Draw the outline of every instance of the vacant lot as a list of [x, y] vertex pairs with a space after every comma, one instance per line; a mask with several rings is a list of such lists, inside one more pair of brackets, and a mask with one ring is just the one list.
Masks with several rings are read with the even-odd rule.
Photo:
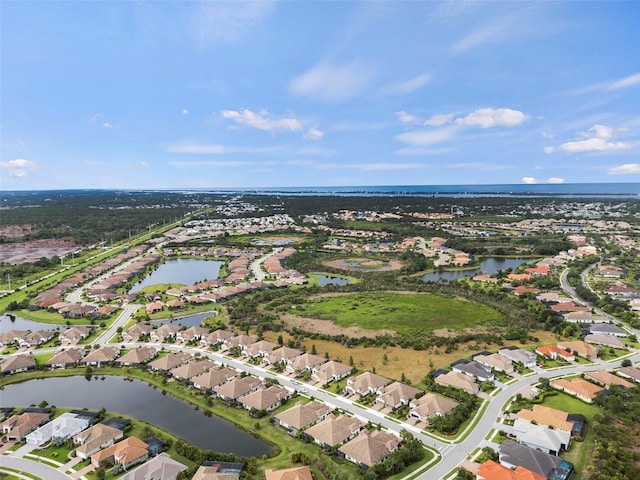
[[457, 330], [495, 323], [502, 318], [497, 311], [484, 305], [460, 299], [433, 294], [423, 294], [383, 292], [316, 297], [310, 298], [308, 302], [292, 311], [298, 316], [315, 318], [323, 320], [331, 320], [341, 327], [358, 327], [362, 329], [375, 331], [388, 330], [405, 333], [419, 331], [431, 331], [442, 328]]

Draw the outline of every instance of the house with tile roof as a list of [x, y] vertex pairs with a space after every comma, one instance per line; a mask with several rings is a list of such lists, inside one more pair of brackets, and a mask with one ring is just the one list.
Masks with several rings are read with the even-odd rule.
[[168, 371], [186, 363], [192, 359], [192, 355], [185, 352], [175, 352], [161, 357], [154, 360], [147, 365], [151, 370], [162, 371]]
[[404, 405], [408, 405], [410, 401], [414, 400], [418, 394], [424, 393], [423, 391], [414, 387], [396, 381], [382, 388], [375, 400], [376, 402], [381, 404], [385, 407], [397, 408]]
[[108, 463], [113, 463], [120, 466], [125, 470], [136, 464], [144, 462], [148, 458], [149, 454], [148, 449], [149, 445], [136, 437], [129, 437], [113, 445], [95, 453], [91, 457], [91, 462], [97, 469]]
[[173, 459], [167, 453], [162, 452], [147, 462], [137, 467], [133, 470], [120, 477], [120, 480], [176, 480], [179, 473], [187, 469], [187, 466]]
[[227, 340], [237, 335], [233, 332], [219, 329], [213, 332], [203, 335], [200, 340], [200, 344], [207, 347], [212, 346], [215, 344], [223, 344]]
[[324, 385], [327, 385], [331, 383], [345, 378], [354, 371], [354, 367], [332, 360], [313, 368], [311, 378], [319, 382]]
[[124, 343], [133, 343], [138, 341], [141, 336], [149, 334], [154, 329], [150, 324], [142, 323], [137, 323], [122, 333], [122, 339]]
[[310, 468], [307, 466], [303, 466], [299, 467], [295, 467], [286, 469], [277, 470], [273, 469], [265, 469], [265, 480], [313, 480], [312, 474]]
[[252, 359], [261, 358], [265, 358], [276, 348], [276, 344], [265, 340], [257, 341], [257, 342], [247, 346], [241, 354]]
[[462, 373], [452, 371], [445, 374], [438, 375], [434, 380], [437, 383], [441, 385], [460, 389], [474, 395], [478, 393], [480, 389], [474, 378]]
[[338, 451], [344, 455], [346, 459], [364, 468], [368, 468], [383, 461], [388, 455], [397, 449], [401, 442], [400, 438], [386, 431], [373, 431], [363, 430], [356, 437], [340, 447]]
[[561, 431], [572, 432], [574, 427], [574, 423], [568, 420], [569, 414], [564, 411], [541, 405], [535, 404], [531, 410], [525, 409], [520, 410], [517, 415], [517, 418], [521, 420], [553, 428]]
[[640, 383], [640, 368], [633, 366], [629, 366], [627, 367], [623, 367], [618, 370], [618, 374], [622, 377], [630, 379], [637, 383]]
[[59, 334], [59, 339], [62, 345], [74, 345], [85, 339], [90, 335], [92, 330], [90, 327], [80, 326], [76, 326], [67, 329]]
[[294, 359], [303, 353], [302, 351], [285, 346], [284, 346], [272, 351], [265, 359], [267, 363], [274, 365], [280, 363], [286, 365]]
[[30, 333], [25, 337], [18, 340], [19, 346], [28, 348], [31, 347], [39, 346], [54, 338], [56, 333], [52, 330], [43, 330], [39, 331], [35, 331]]
[[588, 359], [592, 360], [596, 358], [598, 352], [598, 348], [590, 344], [580, 340], [574, 341], [562, 341], [557, 344], [558, 348], [570, 351], [579, 356]]
[[239, 372], [233, 369], [226, 367], [221, 367], [217, 368], [213, 368], [201, 374], [191, 378], [191, 382], [194, 387], [203, 390], [210, 390], [218, 386], [223, 384], [239, 375]]
[[80, 348], [68, 348], [68, 349], [59, 351], [55, 355], [45, 362], [45, 366], [49, 368], [68, 368], [77, 365], [82, 358], [85, 354], [84, 349]]
[[11, 375], [17, 373], [23, 372], [35, 369], [37, 365], [35, 359], [31, 355], [25, 354], [15, 354], [7, 357], [0, 362], [0, 371], [3, 376]]
[[493, 370], [509, 374], [514, 372], [513, 362], [509, 359], [497, 353], [484, 353], [473, 356], [473, 360], [484, 366]]
[[159, 350], [152, 346], [142, 346], [138, 348], [132, 349], [119, 358], [115, 362], [116, 364], [124, 366], [136, 366], [150, 361], [158, 355]]
[[539, 355], [550, 359], [555, 360], [559, 359], [564, 361], [569, 362], [575, 361], [575, 355], [572, 353], [564, 349], [562, 349], [556, 346], [541, 346], [536, 348], [535, 352]]
[[308, 353], [303, 354], [298, 356], [293, 359], [287, 364], [286, 369], [293, 372], [308, 371], [310, 372], [314, 369], [327, 362], [328, 360], [322, 357]]
[[589, 326], [589, 332], [592, 334], [605, 334], [612, 335], [618, 337], [628, 337], [629, 333], [616, 325], [605, 323], [607, 324], [595, 324]]
[[207, 461], [200, 465], [191, 480], [240, 480], [240, 474], [237, 468], [234, 468], [233, 471], [227, 470], [223, 462], [216, 463], [216, 462]]
[[561, 316], [563, 316], [564, 320], [570, 323], [591, 324], [608, 324], [610, 320], [606, 317], [599, 315], [595, 315], [590, 311], [574, 311], [572, 312], [565, 313]]
[[599, 345], [605, 347], [615, 348], [620, 349], [626, 349], [629, 347], [619, 338], [615, 336], [603, 333], [596, 333], [594, 334], [589, 334], [584, 337], [584, 342], [594, 345]]
[[592, 403], [595, 399], [598, 393], [604, 390], [603, 388], [580, 378], [574, 378], [570, 381], [562, 378], [554, 380], [549, 384], [553, 387], [588, 403]]
[[462, 373], [480, 382], [491, 381], [495, 378], [491, 370], [491, 368], [479, 363], [480, 362], [461, 360], [452, 364], [452, 371]]
[[78, 445], [76, 452], [77, 457], [84, 459], [88, 459], [92, 455], [98, 451], [114, 444], [118, 440], [122, 439], [125, 434], [121, 430], [99, 423], [75, 435], [73, 439], [74, 444]]
[[217, 387], [212, 389], [216, 396], [228, 402], [236, 402], [241, 397], [257, 390], [262, 385], [262, 381], [254, 377], [248, 376], [235, 378]]
[[235, 336], [227, 339], [223, 342], [227, 349], [231, 349], [237, 347], [241, 349], [241, 350], [245, 350], [247, 346], [257, 342], [257, 339], [250, 336], [242, 334], [242, 335]]
[[510, 360], [514, 363], [518, 363], [522, 365], [527, 368], [531, 368], [536, 366], [537, 362], [537, 358], [535, 354], [527, 350], [520, 348], [515, 348], [504, 348], [499, 350], [498, 354]]
[[320, 422], [307, 429], [304, 433], [314, 440], [314, 442], [326, 449], [339, 445], [352, 438], [361, 430], [364, 425], [361, 421], [354, 417], [346, 415], [341, 415], [337, 416], [332, 414]]
[[635, 386], [633, 384], [617, 376], [612, 373], [602, 370], [597, 371], [590, 372], [586, 372], [582, 375], [584, 375], [585, 379], [590, 380], [597, 384], [602, 386], [607, 389], [614, 385], [626, 388], [632, 388]]
[[50, 413], [30, 412], [25, 412], [18, 415], [14, 415], [3, 422], [0, 426], [2, 433], [7, 436], [7, 441], [20, 441], [33, 431], [49, 421]]
[[214, 362], [208, 359], [201, 359], [199, 360], [194, 358], [185, 364], [176, 367], [170, 370], [171, 375], [178, 380], [189, 380], [217, 366]]
[[431, 393], [427, 393], [420, 398], [412, 400], [409, 404], [410, 408], [409, 417], [419, 419], [417, 420], [426, 421], [430, 418], [438, 416], [443, 416], [447, 414], [457, 407], [460, 403], [445, 397]]
[[275, 385], [265, 388], [261, 388], [238, 399], [238, 402], [246, 409], [250, 411], [265, 411], [270, 412], [278, 407], [292, 395], [286, 388]]
[[492, 460], [488, 460], [480, 465], [476, 473], [476, 480], [547, 480], [547, 477], [527, 469], [521, 466], [516, 467], [515, 469], [507, 468]]
[[382, 388], [393, 381], [389, 379], [367, 371], [354, 378], [350, 378], [347, 380], [346, 389], [349, 394], [362, 396], [370, 394], [379, 394], [382, 390]]
[[86, 356], [81, 359], [79, 363], [83, 365], [87, 365], [100, 367], [113, 361], [120, 355], [120, 348], [113, 346], [108, 346], [106, 345], [99, 348], [91, 350]]
[[157, 328], [153, 330], [149, 333], [151, 342], [156, 342], [161, 343], [166, 341], [170, 338], [174, 340], [178, 332], [182, 327], [178, 325], [172, 324], [164, 324]]
[[186, 343], [192, 341], [198, 341], [205, 335], [210, 332], [208, 328], [197, 326], [192, 326], [184, 330], [179, 330], [176, 334], [176, 342], [182, 343]]
[[326, 405], [322, 403], [314, 401], [306, 403], [302, 401], [298, 401], [294, 406], [274, 416], [275, 425], [285, 427], [291, 435], [295, 435], [300, 431], [317, 423], [323, 420], [331, 413], [331, 409]]

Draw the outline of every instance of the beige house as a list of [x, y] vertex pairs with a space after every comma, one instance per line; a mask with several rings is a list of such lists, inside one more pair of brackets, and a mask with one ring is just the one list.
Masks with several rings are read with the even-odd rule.
[[45, 362], [45, 366], [52, 368], [63, 368], [72, 367], [76, 365], [84, 355], [84, 350], [80, 348], [68, 348], [70, 349], [63, 350], [55, 354], [55, 355]]
[[379, 394], [384, 386], [388, 385], [392, 381], [389, 379], [370, 372], [365, 372], [354, 378], [347, 380], [346, 390], [351, 394], [362, 396], [372, 393], [375, 394]]
[[378, 431], [370, 432], [365, 430], [352, 440], [339, 448], [338, 451], [345, 455], [346, 459], [362, 467], [367, 468], [381, 462], [391, 453], [397, 449], [401, 442], [400, 438], [390, 433], [383, 431]]
[[474, 395], [479, 392], [479, 387], [473, 378], [462, 373], [452, 371], [438, 376], [433, 380], [437, 383], [441, 385], [460, 389]]
[[191, 381], [194, 387], [204, 390], [209, 390], [225, 383], [238, 375], [240, 373], [235, 370], [225, 367], [221, 367], [219, 368], [213, 368], [201, 374], [191, 378]]
[[609, 372], [603, 370], [599, 370], [594, 372], [588, 372], [584, 373], [584, 377], [589, 380], [593, 381], [593, 382], [606, 388], [610, 388], [611, 386], [615, 385], [627, 388], [632, 388], [635, 386], [633, 384]]
[[640, 383], [640, 368], [634, 367], [635, 366], [631, 366], [627, 367], [622, 367], [618, 372], [619, 375], [623, 377], [628, 378], [632, 380], [637, 383]]
[[281, 405], [283, 401], [284, 401], [290, 397], [290, 393], [286, 388], [274, 385], [267, 388], [261, 388], [247, 395], [242, 397], [238, 400], [241, 405], [248, 410], [255, 410], [260, 411], [264, 410], [268, 412], [273, 410]]
[[355, 367], [331, 360], [317, 367], [312, 370], [312, 379], [314, 379], [325, 385], [343, 379], [352, 373]]
[[220, 329], [202, 336], [200, 340], [201, 345], [207, 346], [211, 346], [215, 344], [221, 344], [233, 337], [237, 335], [233, 332], [228, 331]]
[[581, 357], [593, 360], [597, 357], [598, 348], [584, 341], [579, 340], [575, 341], [565, 341], [557, 344], [558, 348], [568, 350]]
[[76, 449], [76, 454], [79, 458], [86, 459], [98, 451], [109, 446], [113, 445], [115, 441], [122, 439], [124, 434], [121, 430], [102, 424], [97, 424], [76, 435], [73, 440], [76, 445], [80, 445]]
[[23, 354], [18, 354], [16, 355], [11, 355], [0, 362], [0, 371], [2, 375], [9, 375], [26, 371], [36, 369], [36, 360], [31, 355]]
[[580, 378], [574, 378], [570, 381], [562, 378], [560, 379], [554, 380], [549, 384], [554, 388], [563, 391], [568, 394], [576, 397], [588, 403], [592, 403], [595, 399], [597, 394], [603, 390], [603, 388]]
[[273, 351], [277, 344], [264, 340], [262, 340], [247, 346], [242, 353], [246, 356], [250, 358], [262, 358], [266, 357]]
[[154, 360], [148, 364], [148, 367], [153, 370], [168, 371], [186, 363], [193, 358], [190, 354], [183, 352], [175, 352]]
[[179, 380], [189, 380], [215, 367], [216, 364], [212, 361], [207, 359], [198, 360], [194, 359], [187, 363], [169, 370], [173, 377]]
[[397, 381], [382, 388], [376, 399], [376, 403], [381, 403], [386, 407], [397, 408], [403, 405], [408, 405], [411, 401], [415, 399], [418, 394], [422, 393], [422, 390], [410, 386]]
[[292, 407], [274, 416], [275, 422], [277, 425], [288, 429], [293, 436], [300, 431], [325, 419], [330, 414], [331, 410], [326, 404], [313, 401], [306, 403], [299, 401]]
[[422, 421], [426, 421], [430, 418], [437, 416], [443, 416], [447, 414], [457, 407], [460, 403], [445, 397], [431, 393], [428, 393], [418, 399], [412, 400], [409, 404], [410, 408], [409, 417], [415, 418]]
[[49, 413], [44, 413], [26, 412], [19, 415], [14, 415], [5, 421], [0, 425], [2, 433], [7, 436], [7, 441], [20, 441], [30, 433], [49, 421]]
[[523, 420], [559, 430], [567, 432], [572, 432], [574, 426], [573, 422], [568, 420], [568, 413], [560, 410], [540, 405], [533, 405], [532, 410], [524, 409], [520, 410], [517, 415], [518, 419]]
[[130, 343], [137, 342], [142, 335], [149, 334], [154, 328], [149, 324], [139, 323], [134, 325], [122, 333], [122, 338], [124, 343]]
[[125, 354], [116, 361], [116, 364], [127, 366], [133, 366], [142, 364], [147, 362], [154, 358], [158, 353], [158, 349], [154, 347], [150, 346], [144, 346], [131, 350]]
[[120, 354], [120, 348], [113, 346], [104, 346], [93, 350], [88, 353], [85, 357], [81, 359], [80, 364], [95, 366], [99, 367], [104, 364], [114, 361]]
[[315, 368], [327, 362], [327, 359], [319, 356], [308, 353], [303, 354], [298, 356], [293, 359], [287, 364], [286, 369], [295, 372], [306, 370], [310, 372]]
[[271, 364], [275, 364], [280, 363], [286, 364], [290, 362], [295, 358], [300, 355], [302, 355], [302, 351], [288, 347], [283, 346], [271, 352], [266, 358], [267, 363]]
[[330, 448], [334, 446], [339, 445], [352, 438], [360, 431], [363, 426], [362, 422], [354, 417], [343, 415], [338, 416], [330, 415], [324, 420], [314, 425], [305, 431], [305, 434], [312, 438], [318, 444], [325, 448]]
[[265, 480], [313, 480], [312, 474], [308, 466], [301, 466], [292, 468], [279, 470], [269, 469], [265, 469]]
[[473, 360], [479, 363], [496, 371], [503, 372], [507, 374], [513, 373], [514, 369], [513, 366], [512, 361], [504, 356], [497, 353], [491, 354], [482, 354], [474, 356]]
[[91, 456], [91, 462], [95, 467], [99, 468], [106, 463], [111, 462], [121, 466], [125, 470], [134, 465], [143, 462], [148, 458], [149, 454], [147, 449], [149, 445], [135, 437], [129, 437], [96, 453]]
[[244, 376], [246, 377], [235, 378], [226, 383], [214, 388], [213, 391], [218, 397], [226, 401], [236, 401], [241, 397], [257, 390], [262, 384], [261, 380], [250, 376]]
[[91, 333], [91, 327], [78, 326], [69, 328], [63, 332], [59, 334], [59, 339], [62, 345], [74, 345], [83, 340], [87, 338]]

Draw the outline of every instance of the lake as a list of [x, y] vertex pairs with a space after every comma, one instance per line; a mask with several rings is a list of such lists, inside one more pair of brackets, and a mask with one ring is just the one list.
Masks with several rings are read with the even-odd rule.
[[27, 320], [20, 317], [14, 316], [12, 321], [8, 315], [0, 315], [0, 333], [6, 332], [12, 330], [30, 331], [47, 330], [54, 330], [58, 329], [62, 330], [67, 328], [66, 325], [49, 324]]
[[214, 312], [204, 312], [179, 318], [160, 320], [147, 322], [154, 326], [160, 326], [166, 324], [174, 324], [183, 326], [187, 327], [196, 326], [201, 326], [203, 320], [208, 317], [214, 315]]
[[128, 293], [135, 293], [148, 286], [160, 284], [175, 283], [186, 285], [190, 285], [205, 280], [213, 280], [219, 278], [219, 272], [221, 267], [226, 262], [211, 260], [205, 260], [186, 258], [168, 260], [147, 277], [132, 287]]
[[311, 276], [318, 279], [320, 286], [330, 285], [345, 285], [351, 283], [349, 280], [341, 277], [319, 274], [312, 274]]
[[437, 282], [441, 280], [450, 281], [466, 277], [471, 277], [482, 273], [491, 275], [495, 273], [499, 270], [503, 270], [508, 268], [515, 269], [524, 263], [531, 261], [530, 259], [512, 258], [486, 257], [481, 260], [479, 268], [468, 270], [461, 270], [437, 272], [432, 272], [421, 277], [422, 281]]
[[5, 386], [0, 395], [0, 406], [28, 406], [46, 400], [50, 405], [98, 410], [103, 407], [110, 412], [123, 414], [155, 425], [201, 448], [244, 456], [258, 456], [271, 453], [271, 447], [265, 442], [240, 429], [227, 420], [214, 416], [208, 417], [187, 404], [170, 395], [165, 395], [139, 380], [128, 381], [120, 377], [107, 376], [103, 380], [96, 377], [89, 381], [83, 376], [74, 376], [36, 380]]

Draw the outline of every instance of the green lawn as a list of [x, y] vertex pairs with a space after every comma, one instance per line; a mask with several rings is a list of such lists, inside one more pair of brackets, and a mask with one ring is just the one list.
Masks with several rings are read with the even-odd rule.
[[294, 310], [295, 314], [334, 320], [339, 326], [358, 326], [369, 330], [389, 329], [401, 332], [423, 331], [439, 328], [461, 329], [498, 322], [501, 317], [497, 311], [485, 305], [436, 294], [405, 294], [389, 292], [378, 292], [374, 293], [360, 293], [328, 297], [318, 297], [311, 299], [303, 306]]

